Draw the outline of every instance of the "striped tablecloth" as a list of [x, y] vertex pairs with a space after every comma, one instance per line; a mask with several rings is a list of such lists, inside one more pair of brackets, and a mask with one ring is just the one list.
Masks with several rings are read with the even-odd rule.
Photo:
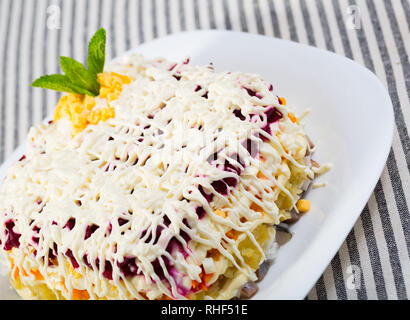
[[407, 299], [410, 294], [410, 221], [408, 204], [410, 200], [410, 143], [408, 129], [410, 122], [410, 69], [409, 65], [410, 41], [410, 0], [134, 0], [59, 0], [0, 0], [0, 163], [23, 141], [30, 126], [37, 123], [54, 109], [59, 93], [30, 88], [31, 81], [40, 75], [59, 72], [58, 57], [62, 55], [70, 56], [80, 61], [85, 61], [88, 40], [100, 25], [107, 29], [109, 37], [108, 58], [120, 55], [128, 49], [155, 38], [179, 31], [201, 29], [230, 29], [292, 40], [336, 52], [354, 60], [376, 73], [388, 89], [394, 105], [395, 123], [393, 146], [381, 178], [355, 226], [326, 270], [308, 295], [306, 299]]

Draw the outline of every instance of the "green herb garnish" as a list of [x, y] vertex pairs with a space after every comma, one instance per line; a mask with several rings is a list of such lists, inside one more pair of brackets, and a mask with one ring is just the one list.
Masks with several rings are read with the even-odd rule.
[[65, 75], [60, 74], [46, 75], [37, 79], [31, 84], [33, 87], [37, 87], [65, 92], [92, 96], [96, 96], [99, 94], [100, 86], [97, 77], [99, 73], [103, 72], [105, 60], [106, 30], [101, 27], [94, 35], [91, 39], [88, 46], [87, 69], [79, 62], [71, 58], [60, 56], [60, 64]]

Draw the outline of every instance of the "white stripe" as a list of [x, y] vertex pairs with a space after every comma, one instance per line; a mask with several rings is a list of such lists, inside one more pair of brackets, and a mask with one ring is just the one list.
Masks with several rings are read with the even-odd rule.
[[313, 286], [313, 287], [308, 294], [308, 300], [317, 300], [318, 298], [317, 293], [316, 286]]
[[354, 227], [354, 233], [356, 238], [356, 242], [360, 259], [361, 269], [361, 277], [363, 277], [364, 285], [366, 289], [367, 297], [369, 299], [377, 299], [377, 295], [375, 281], [372, 270], [371, 262], [368, 247], [366, 241], [362, 220], [359, 218]]
[[213, 4], [214, 13], [216, 28], [219, 29], [225, 29], [225, 20], [224, 15], [223, 2], [220, 0], [218, 1], [214, 1]]
[[305, 27], [303, 16], [302, 14], [299, 0], [289, 0], [289, 2], [291, 6], [295, 25], [297, 34], [298, 34], [298, 41], [301, 43], [305, 44], [309, 44], [308, 42], [307, 31]]
[[260, 0], [259, 5], [262, 19], [262, 23], [265, 31], [265, 35], [274, 37], [274, 30], [271, 17], [270, 12], [269, 6], [267, 0]]
[[308, 14], [309, 14], [312, 27], [314, 33], [314, 37], [316, 42], [316, 46], [319, 48], [323, 49], [327, 49], [321, 22], [321, 18], [319, 15], [318, 10], [316, 5], [316, 1], [308, 0], [306, 0], [306, 5]]
[[[326, 269], [323, 274], [323, 280], [328, 300], [336, 300], [337, 298], [336, 292], [334, 289], [334, 282], [335, 284], [333, 273], [331, 263]], [[333, 290], [328, 290], [330, 289], [329, 286], [331, 286]]]
[[[48, 41], [46, 45], [47, 54], [46, 73], [49, 74], [53, 74], [58, 73], [59, 58], [56, 51], [59, 33], [59, 29], [48, 29]], [[47, 111], [47, 115], [51, 114], [54, 108], [56, 101], [58, 93], [50, 90], [46, 90], [46, 97]], [[50, 5], [57, 5], [59, 1], [53, 0]]]
[[19, 17], [21, 5], [21, 1], [17, 1], [13, 1], [12, 12], [8, 13], [11, 15], [11, 20], [9, 32], [9, 40], [7, 50], [7, 55], [6, 74], [2, 75], [7, 79], [6, 84], [5, 100], [6, 104], [5, 106], [6, 112], [5, 122], [6, 128], [5, 135], [5, 155], [8, 156], [14, 150], [14, 123], [16, 102], [15, 97], [15, 86], [17, 75], [15, 74], [16, 66], [16, 54], [15, 54], [19, 38], [18, 31]]
[[117, 56], [121, 56], [125, 51], [126, 41], [125, 33], [129, 31], [125, 29], [125, 20], [126, 22], [125, 15], [125, 0], [123, 0], [117, 1], [119, 0], [115, 1], [115, 15], [114, 13], [115, 21], [114, 20], [115, 43]]
[[[1, 1], [0, 22], [0, 70], [2, 70], [5, 62], [4, 57], [4, 51], [6, 37], [7, 21], [7, 16], [9, 15], [8, 8], [10, 0], [8, 1]], [[2, 96], [2, 89], [5, 84], [6, 79], [4, 74], [0, 78], [0, 118], [1, 120], [6, 106], [2, 104], [2, 100], [6, 98]], [[6, 155], [3, 150], [0, 149], [0, 153], [3, 153], [4, 159], [6, 159]], [[6, 126], [6, 123], [0, 123], [0, 126]], [[0, 138], [5, 139], [5, 136]], [[5, 127], [4, 129], [4, 135], [5, 133]]]
[[108, 0], [103, 0], [102, 3], [102, 16], [101, 23], [102, 27], [106, 29], [107, 31], [107, 36], [106, 57], [106, 61], [110, 61], [113, 58], [111, 54], [112, 50], [111, 46], [115, 45], [112, 43], [112, 38], [110, 35], [110, 31], [111, 11], [111, 2]]
[[[157, 8], [156, 6], [157, 12], [157, 25], [158, 37], [162, 37], [166, 35], [166, 15], [165, 4], [164, 0], [157, 0]], [[193, 17], [193, 12], [192, 15]]]
[[153, 39], [153, 21], [151, 17], [151, 12], [152, 4], [151, 0], [142, 0], [143, 2], [143, 24], [144, 32], [145, 42], [149, 41]]
[[240, 31], [242, 30], [239, 16], [239, 9], [238, 2], [229, 1], [229, 0], [227, 2], [227, 9], [228, 9], [231, 20], [232, 25], [232, 29], [236, 31]]
[[88, 21], [88, 27], [86, 31], [87, 33], [87, 37], [89, 40], [98, 28], [98, 1], [96, 0], [89, 0], [89, 10], [87, 15]]
[[331, 1], [322, 0], [323, 5], [328, 22], [330, 31], [331, 37], [333, 41], [335, 52], [343, 55], [346, 56], [346, 55], [343, 48], [342, 38], [339, 32], [336, 15], [333, 9]]
[[390, 262], [390, 258], [388, 252], [388, 250], [384, 236], [382, 223], [380, 218], [380, 214], [378, 210], [376, 199], [374, 194], [372, 194], [368, 204], [375, 235], [376, 242], [380, 258], [380, 261], [383, 273], [383, 277], [385, 282], [388, 299], [397, 299], [396, 288], [395, 290], [394, 279]]
[[291, 37], [289, 27], [289, 23], [287, 17], [284, 1], [275, 1], [274, 3], [276, 11], [281, 32], [281, 35], [283, 39], [291, 40]]
[[195, 30], [195, 21], [194, 8], [194, 4], [193, 0], [184, 0], [185, 16], [186, 26], [186, 30], [188, 31]]
[[169, 0], [170, 14], [171, 23], [171, 27], [172, 33], [180, 32], [181, 30], [179, 20], [179, 15], [180, 15], [178, 7], [178, 0]]
[[[348, 273], [348, 267], [352, 265], [346, 241], [344, 241], [338, 253], [340, 258], [341, 265], [342, 279], [339, 279], [344, 282], [346, 290], [347, 298], [349, 300], [358, 300], [356, 288], [349, 288], [349, 286], [345, 284], [347, 284], [347, 282], [353, 275]], [[333, 292], [333, 287], [332, 290]]]
[[203, 0], [198, 0], [198, 7], [199, 17], [200, 27], [203, 29], [209, 29], [210, 27], [210, 23], [208, 11], [207, 1]]
[[130, 34], [130, 44], [131, 48], [136, 48], [139, 43], [138, 32], [138, 23], [137, 19], [138, 15], [138, 10], [136, 1], [130, 1], [129, 8], [129, 13], [128, 11], [130, 30], [128, 31]]
[[28, 108], [31, 107], [31, 102], [28, 101], [28, 95], [29, 87], [33, 79], [28, 79], [30, 65], [31, 65], [29, 60], [30, 54], [29, 49], [31, 29], [33, 15], [33, 2], [31, 1], [26, 4], [24, 9], [25, 11], [25, 18], [23, 22], [21, 34], [20, 59], [20, 75], [19, 73], [20, 91], [19, 95], [20, 103], [20, 116], [18, 120], [19, 128], [19, 133], [20, 139], [19, 144], [26, 140], [26, 135], [28, 131]]
[[256, 23], [254, 9], [254, 5], [252, 0], [244, 0], [244, 11], [247, 24], [248, 28], [248, 32], [252, 33], [256, 33], [258, 32]]

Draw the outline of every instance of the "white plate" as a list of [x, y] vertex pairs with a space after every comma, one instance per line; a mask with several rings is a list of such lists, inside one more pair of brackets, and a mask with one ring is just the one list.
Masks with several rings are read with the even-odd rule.
[[[148, 58], [164, 57], [171, 60], [182, 61], [186, 56], [191, 56], [191, 64], [205, 65], [212, 61], [218, 71], [239, 71], [259, 74], [272, 83], [277, 94], [286, 98], [299, 114], [309, 107], [313, 112], [305, 119], [307, 132], [317, 145], [316, 159], [321, 163], [333, 162], [333, 169], [327, 174], [319, 178], [318, 182], [327, 181], [327, 187], [309, 191], [308, 198], [312, 204], [311, 210], [291, 229], [294, 234], [292, 240], [280, 248], [277, 259], [262, 282], [255, 299], [303, 299], [315, 283], [339, 248], [358, 218], [379, 178], [391, 146], [393, 130], [393, 114], [391, 101], [385, 88], [374, 74], [351, 60], [325, 51], [288, 41], [243, 33], [223, 31], [198, 31], [171, 35], [142, 45], [135, 50]], [[0, 180], [4, 175], [6, 168], [21, 156], [24, 147], [20, 147], [0, 169]], [[15, 298], [15, 293], [6, 290], [7, 280], [3, 275], [0, 281], [0, 298]]]

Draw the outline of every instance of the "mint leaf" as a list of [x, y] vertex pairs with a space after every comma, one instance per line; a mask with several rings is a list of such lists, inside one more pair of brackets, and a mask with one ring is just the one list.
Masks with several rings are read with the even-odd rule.
[[88, 70], [80, 63], [73, 59], [68, 57], [60, 57], [60, 64], [65, 75], [57, 74], [43, 76], [33, 82], [32, 86], [77, 94], [81, 94], [91, 96], [98, 96], [100, 88], [97, 77], [99, 73], [103, 72], [105, 59], [105, 53], [106, 31], [102, 28], [97, 31], [89, 42], [88, 51], [88, 56], [87, 60]]
[[94, 35], [90, 41], [88, 47], [88, 51], [87, 66], [89, 71], [96, 76], [100, 73], [102, 73], [104, 68], [105, 58], [106, 33], [105, 29], [100, 28]]
[[96, 96], [93, 93], [81, 87], [74, 85], [67, 76], [59, 74], [55, 74], [51, 75], [45, 75], [35, 80], [31, 85], [34, 87], [39, 87], [41, 88], [70, 93], [87, 95], [92, 96]]
[[60, 64], [62, 69], [65, 74], [75, 86], [81, 87], [93, 93], [95, 96], [98, 95], [100, 86], [98, 82], [96, 77], [87, 70], [86, 70], [82, 64], [71, 58], [62, 56], [60, 59]]

